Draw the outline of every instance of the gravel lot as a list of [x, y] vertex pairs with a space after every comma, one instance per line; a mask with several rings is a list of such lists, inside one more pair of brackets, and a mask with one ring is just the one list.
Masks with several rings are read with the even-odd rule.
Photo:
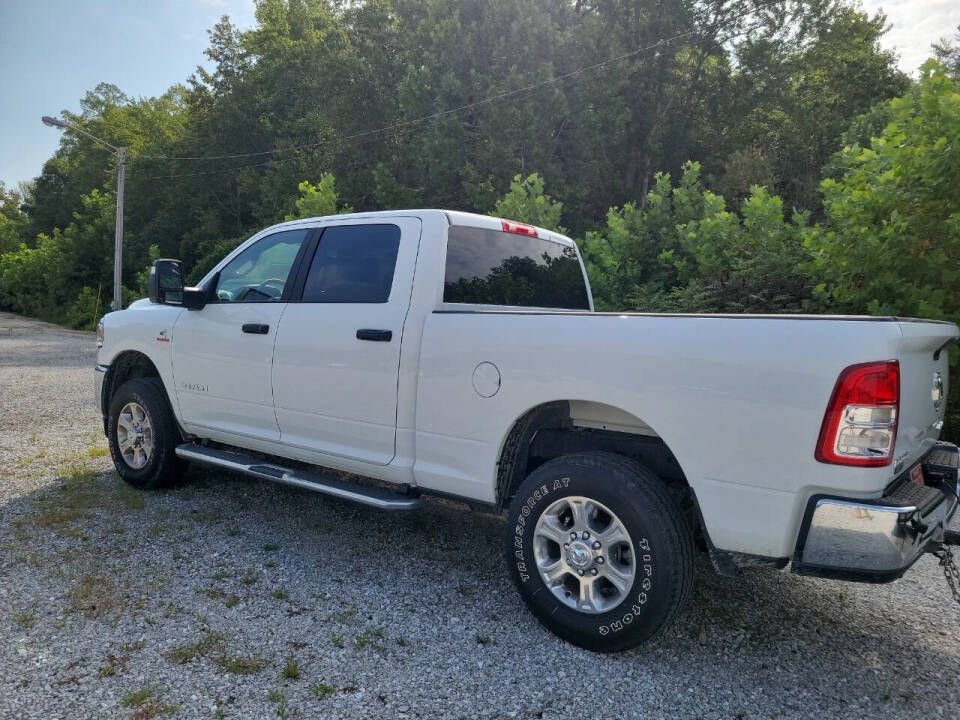
[[91, 397], [94, 337], [0, 312], [0, 718], [301, 717], [589, 718], [676, 717], [722, 718], [960, 716], [960, 607], [952, 602], [935, 559], [927, 555], [901, 582], [878, 587], [813, 580], [759, 570], [737, 580], [717, 578], [701, 563], [694, 602], [675, 628], [653, 644], [618, 656], [597, 656], [562, 643], [536, 625], [507, 581], [499, 553], [500, 520], [453, 503], [430, 501], [416, 514], [390, 515], [218, 472], [193, 470], [187, 486], [148, 495], [126, 488], [113, 473]]

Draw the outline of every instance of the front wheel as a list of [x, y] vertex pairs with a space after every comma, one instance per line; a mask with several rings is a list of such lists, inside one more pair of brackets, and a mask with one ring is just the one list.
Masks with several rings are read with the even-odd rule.
[[128, 483], [141, 489], [153, 489], [170, 485], [181, 479], [188, 464], [176, 456], [175, 449], [180, 439], [179, 431], [160, 380], [156, 378], [137, 378], [127, 382], [118, 389], [111, 398], [108, 417], [107, 434], [111, 455], [118, 474]]
[[563, 639], [590, 650], [604, 652], [622, 651], [648, 640], [672, 622], [690, 597], [693, 581], [693, 541], [686, 519], [661, 480], [640, 464], [622, 456], [598, 452], [563, 456], [542, 465], [523, 482], [510, 506], [506, 553], [512, 579], [527, 605], [542, 624]]

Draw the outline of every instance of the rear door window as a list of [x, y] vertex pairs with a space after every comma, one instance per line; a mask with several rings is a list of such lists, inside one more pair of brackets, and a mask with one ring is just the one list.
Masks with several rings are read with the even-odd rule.
[[307, 276], [302, 296], [302, 302], [323, 303], [387, 303], [391, 291], [401, 235], [400, 227], [393, 224], [358, 224], [326, 227], [322, 233]]
[[444, 295], [444, 302], [510, 306], [589, 310], [589, 301], [581, 266], [574, 248], [545, 239], [488, 229], [460, 226], [450, 226], [448, 233]]

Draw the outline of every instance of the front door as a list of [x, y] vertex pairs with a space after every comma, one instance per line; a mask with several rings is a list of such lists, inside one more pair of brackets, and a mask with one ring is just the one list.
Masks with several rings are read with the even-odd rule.
[[300, 293], [292, 299], [281, 320], [275, 348], [272, 381], [275, 407], [283, 443], [318, 452], [384, 465], [394, 457], [397, 419], [397, 393], [402, 333], [409, 303], [420, 233], [420, 220], [415, 218], [379, 218], [331, 224], [322, 229], [313, 256], [303, 260], [310, 265]]
[[279, 432], [274, 411], [271, 384], [271, 366], [277, 329], [287, 304], [287, 283], [296, 259], [310, 231], [301, 229], [275, 233], [259, 239], [234, 258], [220, 271], [214, 298], [202, 310], [182, 312], [174, 327], [171, 347], [177, 398], [185, 424], [201, 429], [209, 429], [267, 440], [279, 440]]

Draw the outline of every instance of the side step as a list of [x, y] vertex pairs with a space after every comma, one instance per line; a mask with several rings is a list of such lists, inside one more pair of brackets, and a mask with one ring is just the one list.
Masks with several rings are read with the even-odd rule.
[[418, 491], [407, 495], [384, 488], [363, 486], [346, 482], [337, 477], [286, 468], [278, 465], [267, 463], [240, 453], [205, 447], [194, 443], [186, 443], [178, 446], [175, 451], [178, 457], [188, 461], [219, 467], [282, 484], [306, 489], [387, 511], [410, 510], [417, 508], [421, 503]]

